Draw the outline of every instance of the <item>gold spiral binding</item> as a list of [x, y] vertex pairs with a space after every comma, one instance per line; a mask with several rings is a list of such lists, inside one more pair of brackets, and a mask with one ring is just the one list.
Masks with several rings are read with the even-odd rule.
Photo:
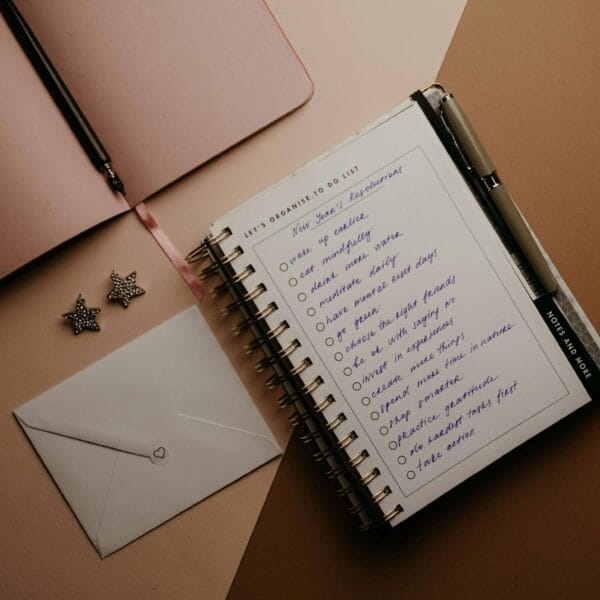
[[351, 459], [347, 461], [347, 465], [343, 465], [334, 469], [329, 470], [324, 474], [330, 479], [334, 479], [342, 475], [347, 471], [347, 467], [355, 468], [362, 463], [365, 459], [369, 457], [369, 454], [367, 450], [363, 449]]
[[267, 290], [266, 286], [264, 284], [260, 283], [252, 290], [243, 295], [240, 299], [233, 302], [224, 307], [221, 311], [222, 316], [225, 317], [239, 309], [244, 305], [249, 302], [253, 300], [263, 293]]
[[210, 245], [216, 245], [231, 235], [231, 229], [227, 227], [215, 236], [207, 236], [203, 242], [186, 256], [186, 261], [191, 264], [200, 260], [208, 256], [208, 249]]
[[384, 522], [388, 522], [404, 511], [401, 505], [399, 504], [391, 510], [384, 514], [384, 515], [382, 519]]
[[316, 440], [321, 437], [323, 437], [323, 431], [319, 429], [319, 430], [314, 431], [300, 436], [300, 440], [305, 444]]
[[[373, 480], [381, 474], [380, 470], [376, 467], [375, 467], [360, 479], [360, 483], [365, 486], [372, 482]], [[350, 493], [355, 491], [355, 486], [351, 484], [338, 490], [337, 493], [341, 496], [346, 496]]]
[[288, 356], [293, 353], [296, 349], [300, 347], [301, 345], [297, 338], [295, 339], [280, 350], [274, 355], [270, 357], [266, 357], [257, 362], [254, 369], [258, 372], [261, 372], [276, 363], [283, 358]]
[[[357, 505], [354, 505], [348, 508], [347, 511], [350, 515], [357, 515], [361, 512], [368, 510], [372, 502], [368, 501], [368, 502], [361, 503]], [[374, 524], [370, 524], [367, 526], [363, 527], [362, 532], [372, 528]]]
[[[350, 515], [356, 515], [363, 511], [367, 510], [369, 508], [369, 504], [367, 503], [360, 503], [360, 504], [349, 507], [347, 511]], [[367, 526], [365, 526], [362, 530], [364, 531], [370, 529], [371, 525]]]
[[383, 500], [386, 497], [392, 493], [392, 491], [390, 487], [389, 486], [385, 486], [382, 490], [375, 494], [371, 497], [371, 501], [375, 504], [377, 504]]
[[255, 368], [259, 373], [272, 366], [277, 371], [265, 381], [268, 388], [285, 385], [287, 392], [277, 400], [280, 406], [284, 407], [295, 403], [296, 409], [290, 420], [293, 425], [304, 424], [312, 430], [300, 437], [304, 442], [319, 441], [321, 448], [313, 456], [318, 461], [329, 459], [331, 469], [326, 474], [329, 479], [337, 479], [345, 485], [337, 493], [343, 497], [350, 497], [352, 502], [351, 513], [360, 516], [363, 530], [391, 521], [404, 510], [399, 504], [385, 514], [375, 506], [393, 492], [387, 484], [372, 496], [368, 487], [382, 473], [376, 466], [362, 476], [356, 469], [370, 456], [366, 448], [350, 455], [347, 448], [360, 436], [353, 430], [345, 434], [333, 433], [341, 424], [347, 421], [346, 415], [341, 411], [327, 423], [323, 418], [324, 411], [336, 401], [332, 394], [327, 394], [317, 403], [312, 397], [316, 389], [325, 382], [320, 375], [300, 386], [297, 378], [314, 364], [308, 355], [298, 365], [291, 364], [288, 357], [302, 345], [297, 338], [282, 347], [274, 340], [290, 327], [286, 319], [269, 328], [266, 318], [279, 309], [275, 302], [270, 302], [260, 310], [253, 301], [268, 290], [262, 282], [252, 289], [245, 287], [247, 279], [257, 271], [251, 263], [237, 272], [231, 263], [245, 252], [239, 244], [227, 254], [217, 247], [223, 240], [232, 235], [231, 229], [225, 228], [217, 234], [208, 237], [186, 256], [186, 261], [193, 263], [209, 257], [213, 262], [199, 272], [199, 279], [204, 280], [219, 273], [223, 280], [210, 291], [213, 298], [230, 291], [234, 300], [220, 311], [224, 317], [243, 308], [244, 319], [232, 328], [236, 336], [252, 328], [255, 338], [242, 348], [248, 354], [263, 346], [267, 355], [256, 363]]
[[[377, 493], [372, 496], [369, 501], [370, 504], [378, 504], [386, 497], [392, 493], [390, 486], [386, 486]], [[355, 515], [368, 508], [369, 504], [365, 503], [361, 503], [348, 509], [349, 514]], [[365, 526], [361, 528], [364, 531], [372, 528], [379, 523], [374, 524]], [[380, 519], [380, 523], [385, 522], [385, 514], [384, 518]], [[400, 512], [403, 512], [400, 506]], [[395, 508], [397, 508], [401, 505], [399, 505]]]
[[278, 305], [274, 302], [270, 302], [267, 306], [260, 311], [249, 317], [245, 319], [232, 328], [234, 335], [238, 335], [242, 333], [248, 329], [252, 324], [260, 320], [265, 318], [277, 310], [278, 310]]
[[264, 334], [259, 338], [257, 338], [243, 347], [245, 353], [249, 354], [261, 346], [267, 341], [275, 338], [279, 336], [284, 331], [289, 328], [288, 322], [284, 320], [277, 325], [270, 329]]
[[243, 249], [239, 246], [236, 246], [230, 253], [207, 267], [201, 270], [199, 274], [199, 279], [203, 280], [207, 279], [219, 272], [220, 268], [225, 265], [231, 262], [240, 256], [244, 253]]
[[[388, 523], [394, 518], [405, 511], [399, 503], [395, 507], [386, 513], [378, 520], [373, 523], [359, 525], [359, 530], [364, 532], [383, 524]], [[378, 503], [384, 498], [392, 492], [388, 485], [383, 490], [371, 498], [371, 502]], [[356, 514], [365, 508], [365, 504], [358, 507], [349, 509], [349, 514]], [[374, 502], [379, 494], [383, 496]]]
[[333, 420], [327, 423], [326, 422], [325, 428], [328, 430], [332, 431], [342, 423], [347, 420], [347, 419], [346, 415], [342, 412], [337, 415]]
[[341, 497], [344, 497], [354, 492], [355, 492], [355, 486], [354, 484], [350, 484], [346, 486], [337, 490], [337, 495]]
[[289, 377], [298, 375], [308, 368], [313, 364], [310, 358], [305, 357], [299, 364], [292, 368], [289, 372], [284, 375], [280, 376], [276, 375], [271, 376], [266, 382], [266, 388], [273, 389], [289, 379]]
[[291, 424], [295, 427], [301, 424], [313, 419], [313, 415], [309, 412], [300, 413], [297, 409], [295, 412], [288, 417]]
[[363, 449], [349, 461], [349, 465], [353, 467], [355, 467], [359, 465], [364, 460], [369, 457], [369, 452], [365, 449]]
[[255, 268], [251, 265], [247, 265], [243, 270], [239, 272], [234, 276], [220, 284], [215, 287], [211, 292], [211, 297], [216, 297], [226, 292], [234, 285], [241, 282], [251, 275], [255, 273]]
[[322, 401], [315, 405], [313, 409], [316, 413], [320, 413], [333, 403], [335, 402], [335, 399], [332, 394], [328, 394]]
[[[309, 395], [321, 385], [325, 382], [321, 376], [317, 376], [312, 380], [301, 388], [300, 389], [300, 394], [305, 395]], [[278, 399], [278, 402], [281, 407], [287, 406], [299, 399], [299, 395], [295, 393], [286, 393]]]
[[[353, 430], [337, 442], [336, 447], [341, 450], [346, 448], [354, 441], [359, 438], [357, 433]], [[317, 452], [313, 454], [314, 459], [319, 462], [332, 456], [334, 456], [335, 452], [334, 448], [328, 448]]]
[[299, 398], [296, 394], [290, 394], [286, 393], [277, 400], [278, 403], [281, 408], [285, 408], [285, 407], [289, 406]]
[[376, 466], [375, 468], [371, 470], [371, 471], [361, 478], [361, 484], [366, 485], [367, 485], [371, 482], [382, 473], [380, 471]]
[[293, 426], [297, 426], [301, 423], [314, 418], [314, 413], [319, 414], [329, 406], [335, 402], [335, 399], [332, 394], [328, 394], [322, 401], [312, 407], [312, 412], [307, 412], [300, 414], [297, 410], [294, 414], [290, 415], [289, 419]]
[[344, 449], [357, 439], [358, 439], [358, 434], [353, 430], [343, 438], [339, 440], [338, 441], [337, 446], [340, 450]]
[[[324, 429], [331, 431], [333, 430], [347, 419], [345, 413], [340, 413], [331, 421], [325, 424]], [[314, 440], [323, 435], [322, 431], [319, 430], [314, 432], [308, 433], [299, 438], [305, 443]]]

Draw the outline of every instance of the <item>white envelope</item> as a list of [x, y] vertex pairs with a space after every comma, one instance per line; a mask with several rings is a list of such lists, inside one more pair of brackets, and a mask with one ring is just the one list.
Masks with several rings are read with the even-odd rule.
[[170, 518], [280, 454], [280, 449], [195, 306], [165, 322], [91, 366], [18, 408], [15, 415], [71, 507], [89, 538], [103, 558]]

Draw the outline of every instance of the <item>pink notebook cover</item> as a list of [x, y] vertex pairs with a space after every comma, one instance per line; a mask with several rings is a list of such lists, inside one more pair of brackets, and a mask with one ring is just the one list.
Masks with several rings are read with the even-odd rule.
[[124, 212], [179, 177], [306, 102], [311, 97], [313, 86], [304, 68], [263, 0], [179, 0], [175, 3], [158, 0], [77, 0], [55, 0], [51, 3], [17, 0], [16, 4], [45, 49], [109, 153], [127, 189], [126, 199], [111, 192], [101, 174], [92, 166], [5, 23], [0, 17], [0, 176], [4, 194], [0, 206], [0, 278], [66, 240], [103, 221]]

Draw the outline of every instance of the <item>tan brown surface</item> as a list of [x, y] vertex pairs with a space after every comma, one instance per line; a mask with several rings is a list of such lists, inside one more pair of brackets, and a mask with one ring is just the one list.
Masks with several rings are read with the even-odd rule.
[[[597, 575], [600, 570], [598, 507], [600, 503], [600, 416], [597, 405], [586, 407], [499, 461], [389, 534], [362, 535], [354, 531], [352, 521], [343, 513], [328, 481], [319, 475], [306, 450], [294, 439], [287, 449], [230, 592], [230, 599], [273, 598], [474, 598], [597, 598]], [[502, 2], [474, 0], [469, 3], [438, 78], [460, 99], [524, 212], [595, 325], [600, 325], [600, 253], [598, 249], [600, 230], [596, 177], [600, 134], [596, 99], [600, 93], [598, 74], [600, 12], [596, 2]]]
[[[156, 598], [220, 597], [218, 591], [228, 584], [279, 461], [272, 462], [108, 558], [101, 560], [12, 416], [10, 410], [192, 304], [194, 297], [132, 212], [66, 247], [9, 282], [0, 293], [0, 352], [3, 358], [1, 404], [0, 469], [2, 484], [0, 491], [1, 534], [0, 539], [0, 597], [13, 599], [88, 598], [144, 598], [153, 593]], [[104, 302], [104, 297], [111, 288], [109, 277], [112, 268], [123, 274], [136, 267], [139, 283], [147, 292], [126, 310], [119, 305]], [[84, 332], [76, 338], [59, 316], [71, 308], [80, 291], [91, 306], [104, 307], [98, 318], [101, 332]], [[287, 426], [270, 402], [259, 406], [281, 443], [285, 441]], [[237, 359], [240, 375], [255, 397], [262, 383]]]
[[[195, 299], [133, 213], [91, 232], [0, 285], [0, 532], [0, 598], [23, 599], [107, 598], [133, 600], [140, 598], [212, 599], [225, 597], [277, 466], [276, 460], [179, 516], [105, 560], [99, 558], [13, 418], [12, 409], [93, 362], [193, 303]], [[435, 76], [461, 11], [464, 0], [420, 0], [412, 5], [382, 0], [368, 3], [274, 0], [268, 3], [316, 82], [316, 95], [305, 107], [208, 164], [147, 203], [151, 211], [183, 252], [196, 245], [210, 221], [374, 119]], [[287, 418], [274, 401], [279, 392], [265, 392], [263, 375], [257, 375], [229, 328], [236, 318], [222, 323], [214, 305], [201, 306], [237, 371], [282, 444], [290, 433]], [[99, 333], [84, 332], [76, 339], [60, 318], [81, 291], [91, 307], [103, 302]], [[122, 274], [137, 268], [139, 284], [148, 291], [126, 311], [116, 304], [106, 305], [102, 300], [110, 289], [109, 274], [113, 268]], [[422, 35], [428, 30], [434, 40], [422, 48]]]

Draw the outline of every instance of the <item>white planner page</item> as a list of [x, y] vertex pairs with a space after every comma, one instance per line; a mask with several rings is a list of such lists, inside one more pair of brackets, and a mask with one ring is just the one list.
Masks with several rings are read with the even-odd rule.
[[324, 382], [314, 391], [315, 403], [331, 393], [336, 401], [323, 413], [329, 422], [341, 414], [346, 418], [334, 431], [340, 439], [355, 430], [358, 438], [345, 449], [350, 459], [365, 448], [370, 456], [357, 467], [362, 476], [376, 469], [379, 473], [368, 486], [373, 494], [390, 491], [380, 505], [386, 513], [399, 504], [404, 511], [393, 520], [395, 524], [590, 399], [537, 311], [502, 244], [418, 105], [408, 101], [373, 125], [219, 220], [212, 228], [213, 235], [228, 226], [233, 234], [221, 243], [225, 254], [240, 246], [245, 253], [233, 262], [236, 271], [253, 264], [256, 272], [244, 282], [250, 290], [262, 282], [267, 289], [256, 300], [259, 309], [274, 301], [279, 309], [267, 318], [271, 327], [285, 321], [289, 326], [278, 340], [284, 345], [297, 338], [302, 346], [289, 357], [295, 365], [307, 356], [313, 364], [301, 374], [306, 383], [320, 376]]

